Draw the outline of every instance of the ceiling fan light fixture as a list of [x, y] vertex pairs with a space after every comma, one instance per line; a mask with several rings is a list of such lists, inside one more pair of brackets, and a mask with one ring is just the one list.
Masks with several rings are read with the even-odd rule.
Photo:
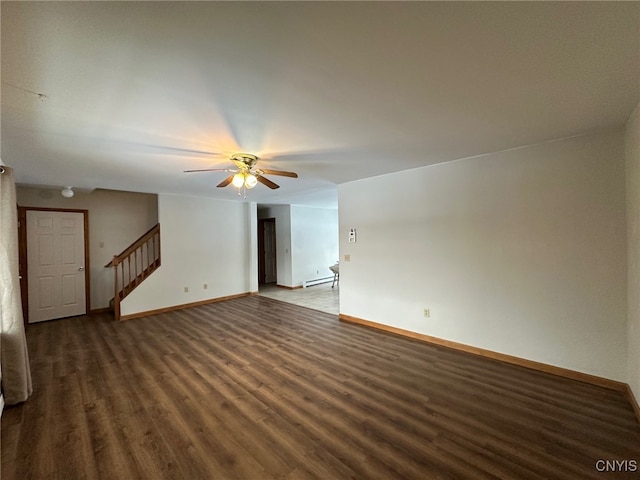
[[243, 172], [239, 172], [233, 176], [232, 185], [237, 188], [241, 188], [244, 185], [245, 181], [245, 177]]
[[257, 156], [245, 153], [236, 153], [230, 156], [230, 160], [235, 164], [236, 170], [221, 168], [211, 168], [191, 170], [185, 170], [184, 173], [197, 172], [223, 171], [232, 173], [222, 180], [216, 187], [221, 188], [231, 185], [238, 189], [238, 195], [243, 195], [245, 199], [247, 190], [252, 189], [259, 183], [273, 190], [279, 188], [279, 185], [265, 177], [265, 174], [272, 175], [276, 175], [293, 178], [299, 178], [295, 172], [256, 168], [256, 164], [259, 159]]
[[256, 177], [252, 174], [247, 174], [245, 179], [244, 184], [246, 188], [251, 189], [255, 187], [257, 185], [258, 181]]

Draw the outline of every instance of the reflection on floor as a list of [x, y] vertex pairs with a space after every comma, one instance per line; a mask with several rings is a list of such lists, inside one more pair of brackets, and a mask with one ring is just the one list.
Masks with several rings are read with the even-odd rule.
[[263, 296], [329, 313], [339, 315], [339, 289], [338, 285], [331, 289], [331, 282], [328, 283], [292, 290], [276, 286], [275, 284], [261, 284], [259, 288], [259, 294]]

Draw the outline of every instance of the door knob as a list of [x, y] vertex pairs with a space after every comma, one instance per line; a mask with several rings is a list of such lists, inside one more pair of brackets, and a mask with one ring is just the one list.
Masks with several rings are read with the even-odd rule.
[[78, 267], [80, 268], [77, 270], [82, 271], [84, 270], [84, 267]]

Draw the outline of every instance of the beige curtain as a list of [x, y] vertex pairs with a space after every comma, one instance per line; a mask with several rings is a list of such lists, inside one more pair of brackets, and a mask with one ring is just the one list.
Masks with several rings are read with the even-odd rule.
[[32, 394], [32, 382], [24, 326], [20, 292], [16, 192], [13, 171], [10, 167], [0, 166], [4, 173], [0, 173], [0, 315], [1, 319], [0, 328], [0, 363], [2, 379], [2, 386], [5, 403], [9, 405], [25, 401]]

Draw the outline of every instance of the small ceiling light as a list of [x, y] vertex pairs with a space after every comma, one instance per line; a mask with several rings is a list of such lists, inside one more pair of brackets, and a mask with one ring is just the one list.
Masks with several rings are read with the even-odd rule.
[[244, 173], [240, 172], [233, 176], [232, 185], [236, 187], [236, 188], [240, 188], [244, 185], [245, 179]]
[[73, 191], [71, 186], [65, 186], [61, 191], [61, 195], [66, 198], [70, 198], [74, 196], [75, 192]]
[[248, 174], [246, 178], [244, 183], [246, 187], [246, 188], [250, 189], [255, 187], [257, 185], [258, 181], [256, 177], [252, 174]]

